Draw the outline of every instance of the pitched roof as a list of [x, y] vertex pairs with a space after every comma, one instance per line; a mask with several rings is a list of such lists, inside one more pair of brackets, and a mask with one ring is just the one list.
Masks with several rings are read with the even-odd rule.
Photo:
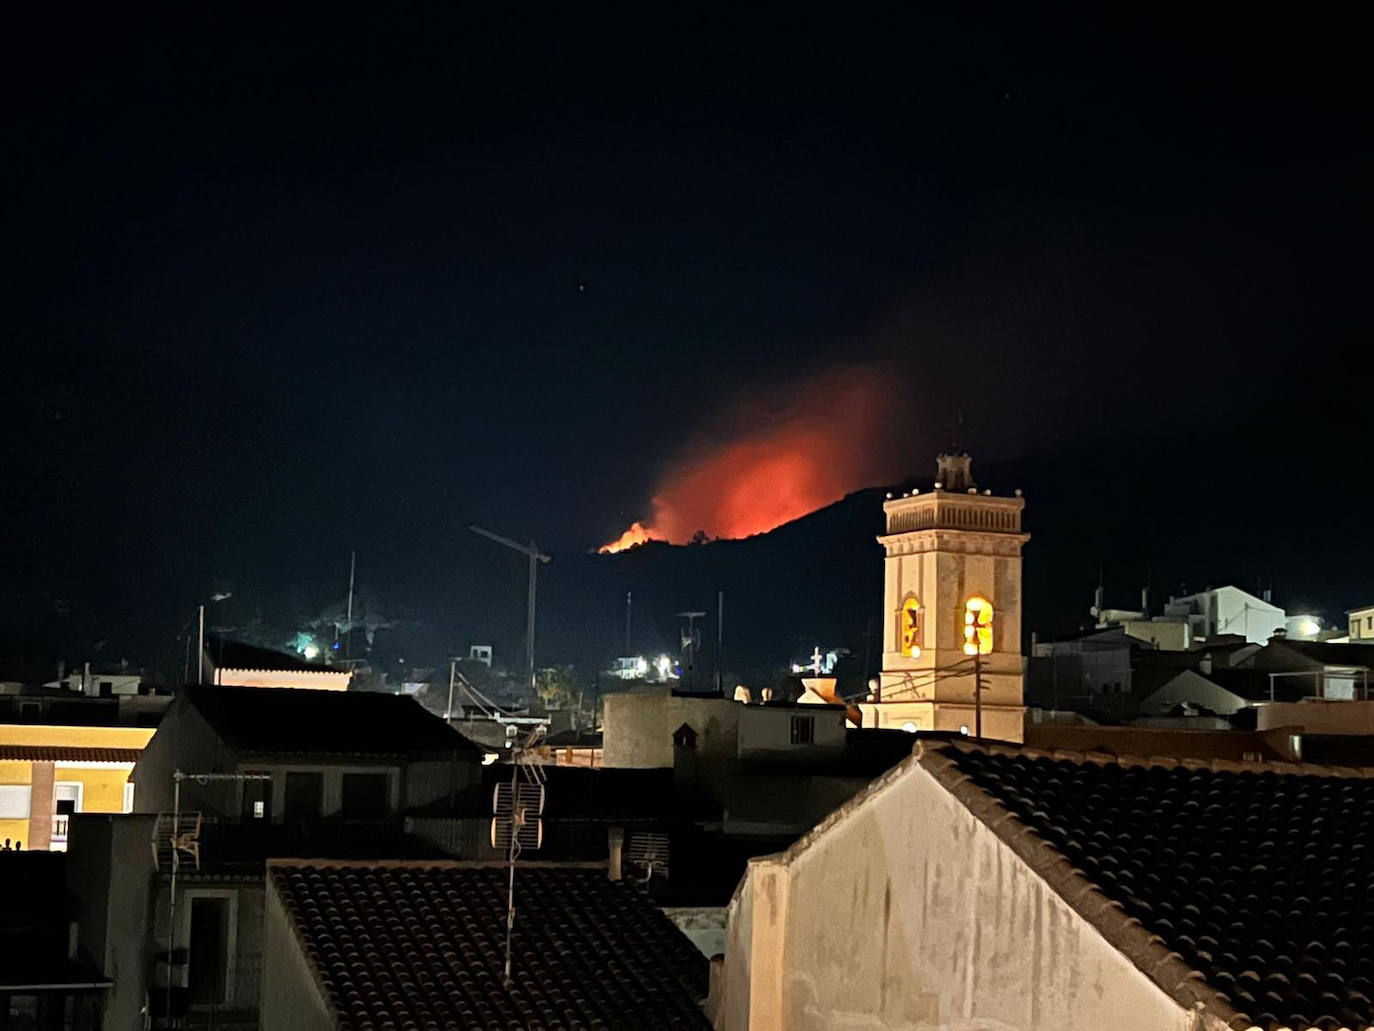
[[306, 671], [347, 675], [349, 670], [307, 661], [301, 657], [231, 640], [215, 635], [206, 635], [206, 652], [216, 667], [224, 669], [235, 669], [277, 671]]
[[447, 725], [443, 719], [428, 712], [411, 697], [369, 692], [351, 692], [272, 688], [204, 687], [186, 687], [182, 697], [196, 708], [228, 746], [244, 753], [357, 755], [459, 754], [479, 759], [484, 750]]
[[271, 881], [288, 914], [298, 942], [338, 1028], [359, 1031], [389, 1027], [590, 1028], [710, 1028], [699, 1004], [708, 992], [708, 961], [644, 895], [625, 883], [609, 881], [604, 870], [528, 866], [517, 871], [513, 977], [509, 987], [503, 983], [507, 880], [506, 867], [453, 863], [425, 865], [296, 865], [272, 864]]
[[[1374, 880], [1368, 873], [1374, 849], [1374, 772], [1276, 764], [1264, 773], [1235, 764], [1058, 756], [1009, 748], [947, 745], [920, 761], [1139, 966], [1184, 1005], [1200, 1002], [1234, 1027], [1366, 1028], [1374, 1024]], [[1102, 906], [1101, 895], [1117, 906]]]
[[54, 745], [0, 745], [0, 761], [24, 761], [105, 762], [135, 763], [141, 754], [141, 749], [64, 746]]

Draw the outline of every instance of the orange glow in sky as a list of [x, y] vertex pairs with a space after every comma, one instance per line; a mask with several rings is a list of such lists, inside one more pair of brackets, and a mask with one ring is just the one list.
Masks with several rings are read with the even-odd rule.
[[731, 427], [711, 440], [697, 441], [669, 465], [653, 496], [650, 516], [634, 523], [619, 537], [599, 550], [613, 553], [653, 539], [686, 544], [698, 530], [713, 538], [740, 538], [768, 531], [842, 498], [845, 494], [873, 483], [882, 474], [881, 431], [892, 397], [883, 377], [872, 369], [847, 369], [812, 378], [773, 404], [755, 401], [738, 406]]

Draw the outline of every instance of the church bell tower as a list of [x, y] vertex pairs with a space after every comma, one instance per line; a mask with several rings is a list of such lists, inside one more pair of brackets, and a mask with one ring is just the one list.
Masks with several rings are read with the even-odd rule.
[[979, 722], [985, 738], [1017, 742], [1023, 739], [1024, 660], [1021, 651], [1021, 548], [1030, 536], [1021, 531], [1022, 496], [1000, 497], [976, 488], [970, 455], [956, 449], [939, 455], [936, 483], [930, 492], [915, 491], [885, 501], [886, 533], [877, 539], [885, 551], [883, 661], [878, 690], [860, 705], [865, 727], [977, 734]]

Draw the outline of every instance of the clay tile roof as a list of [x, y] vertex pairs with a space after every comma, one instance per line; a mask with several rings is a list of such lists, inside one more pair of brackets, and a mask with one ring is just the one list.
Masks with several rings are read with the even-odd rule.
[[58, 745], [0, 745], [0, 761], [65, 761], [110, 762], [135, 763], [141, 754], [140, 749], [66, 746]]
[[513, 981], [509, 988], [503, 982], [507, 874], [505, 867], [450, 863], [429, 865], [271, 865], [272, 884], [291, 921], [299, 945], [338, 1028], [353, 1031], [376, 1028], [627, 1029], [710, 1028], [698, 1003], [707, 995], [707, 960], [647, 898], [623, 882], [610, 882], [604, 870], [528, 866], [517, 870]]
[[[1214, 1011], [1231, 1012], [1229, 1027], [1367, 1029], [1374, 1021], [1374, 778], [1359, 771], [1303, 766], [1261, 770], [1230, 763], [1071, 756], [1005, 748], [947, 746], [939, 750], [947, 765], [922, 762], [979, 813], [968, 789], [973, 784], [1014, 816], [1014, 829], [997, 825], [1009, 818], [978, 814], [1032, 864], [1045, 842], [1063, 858], [1041, 868], [1065, 898], [1095, 889], [1114, 903], [1108, 937], [1167, 990], [1190, 977], [1204, 983], [1196, 998]], [[1163, 969], [1181, 960], [1182, 971]]]

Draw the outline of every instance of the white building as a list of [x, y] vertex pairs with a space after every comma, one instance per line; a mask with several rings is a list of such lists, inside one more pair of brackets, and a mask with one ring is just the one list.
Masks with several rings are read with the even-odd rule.
[[1349, 642], [1374, 642], [1374, 605], [1347, 611]]
[[1241, 635], [1250, 643], [1264, 644], [1278, 631], [1286, 629], [1287, 617], [1285, 610], [1234, 586], [1224, 586], [1194, 594], [1170, 598], [1164, 609], [1163, 620], [1183, 621], [1189, 625], [1191, 638], [1208, 638], [1220, 635]]
[[[1367, 882], [1367, 866], [1357, 846], [1366, 825], [1357, 815], [1371, 783], [1361, 770], [1267, 762], [1260, 778], [1251, 762], [1126, 758], [920, 740], [916, 753], [848, 802], [785, 852], [753, 859], [729, 907], [725, 959], [713, 973], [709, 1011], [719, 1031], [820, 1031], [897, 1028], [913, 1031], [1251, 1031], [1374, 1027], [1374, 1003], [1342, 973], [1354, 955], [1342, 886]], [[1311, 874], [1312, 852], [1324, 866], [1321, 877]]]

